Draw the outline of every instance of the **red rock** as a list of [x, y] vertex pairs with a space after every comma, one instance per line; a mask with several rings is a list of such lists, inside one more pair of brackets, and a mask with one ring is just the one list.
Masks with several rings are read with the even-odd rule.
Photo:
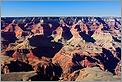
[[52, 63], [56, 64], [54, 63], [59, 63], [59, 64], [63, 70], [64, 73], [67, 73], [71, 67], [72, 65], [73, 67], [72, 59], [73, 58], [68, 55], [64, 55], [57, 53], [59, 54], [56, 54], [52, 60]]

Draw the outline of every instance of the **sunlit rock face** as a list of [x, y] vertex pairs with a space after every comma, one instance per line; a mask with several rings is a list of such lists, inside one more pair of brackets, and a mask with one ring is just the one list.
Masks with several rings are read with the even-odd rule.
[[85, 68], [81, 70], [80, 69], [80, 74], [79, 75], [75, 81], [82, 81], [80, 80], [86, 81], [90, 80], [91, 81], [109, 81], [113, 80], [113, 76], [112, 73], [108, 72], [104, 72], [97, 67], [92, 67], [94, 68]]

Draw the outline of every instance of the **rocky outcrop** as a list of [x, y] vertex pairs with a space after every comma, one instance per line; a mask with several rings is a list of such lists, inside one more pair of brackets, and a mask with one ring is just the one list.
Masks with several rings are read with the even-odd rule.
[[72, 65], [73, 67], [72, 58], [72, 57], [68, 55], [62, 55], [58, 53], [59, 54], [56, 54], [52, 60], [52, 63], [55, 63], [53, 64], [58, 63], [60, 65], [63, 70], [63, 73], [67, 73], [70, 69]]
[[89, 81], [87, 80], [92, 81], [112, 81], [113, 80], [113, 76], [112, 73], [103, 71], [101, 70], [97, 67], [92, 67], [94, 68], [85, 68], [81, 70], [80, 71], [79, 75], [75, 81], [82, 81], [80, 80], [85, 81]]
[[30, 77], [37, 75], [38, 74], [34, 71], [29, 71], [31, 72], [14, 72], [7, 74], [2, 74], [1, 76], [1, 80], [4, 81], [26, 81], [30, 79]]

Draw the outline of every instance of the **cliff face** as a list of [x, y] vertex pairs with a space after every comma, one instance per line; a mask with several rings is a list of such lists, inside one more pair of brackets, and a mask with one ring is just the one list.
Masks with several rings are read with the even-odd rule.
[[52, 60], [53, 63], [58, 63], [61, 67], [63, 69], [63, 73], [67, 73], [71, 70], [70, 69], [73, 65], [72, 61], [72, 57], [71, 57], [67, 55], [56, 54]]

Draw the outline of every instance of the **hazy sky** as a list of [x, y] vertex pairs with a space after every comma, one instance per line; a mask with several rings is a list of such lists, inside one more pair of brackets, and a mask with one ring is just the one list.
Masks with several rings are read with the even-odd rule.
[[74, 2], [73, 0], [69, 2], [70, 1], [56, 1], [58, 2], [54, 1], [53, 2], [49, 1], [51, 2], [43, 1], [44, 2], [36, 1], [13, 1], [11, 2], [8, 0], [5, 1], [0, 4], [2, 4], [1, 15], [4, 16], [53, 16], [51, 15], [56, 16], [80, 16], [78, 15], [83, 16], [121, 16], [121, 4], [119, 0], [103, 1], [93, 0], [95, 1], [88, 0], [90, 1], [80, 1]]

